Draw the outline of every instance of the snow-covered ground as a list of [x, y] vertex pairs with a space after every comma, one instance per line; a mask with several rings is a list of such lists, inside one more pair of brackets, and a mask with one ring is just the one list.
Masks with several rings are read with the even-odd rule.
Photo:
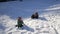
[[[52, 1], [50, 1], [46, 3], [46, 1], [44, 2], [43, 0], [40, 1], [40, 0], [37, 1], [35, 0], [35, 1], [34, 0], [32, 1], [32, 0], [29, 1], [27, 0], [23, 2], [19, 2], [19, 1], [12, 1], [12, 2], [3, 2], [3, 3], [0, 3], [0, 6], [1, 8], [0, 8], [0, 34], [60, 34], [60, 4], [59, 3], [60, 0], [56, 2], [52, 2]], [[23, 29], [18, 29], [17, 27], [14, 26], [17, 24], [17, 18], [18, 16], [22, 16], [23, 17], [23, 20], [25, 25], [23, 28]], [[39, 16], [39, 19], [32, 19], [30, 17], [34, 13], [35, 8], [37, 8], [37, 10], [36, 11], [38, 11], [40, 16]], [[42, 3], [41, 1], [43, 1]], [[53, 1], [54, 1], [54, 0]], [[33, 1], [34, 1], [34, 2]], [[40, 3], [40, 4], [39, 4]], [[49, 4], [50, 3], [50, 4]], [[44, 6], [43, 6], [44, 5]]]
[[60, 34], [60, 16], [59, 15], [51, 14], [43, 14], [45, 15], [40, 15], [42, 16], [38, 18], [40, 19], [35, 19], [27, 18], [23, 19], [24, 21], [25, 27], [24, 25], [23, 29], [17, 29], [17, 27], [15, 27], [17, 20], [14, 20], [9, 17], [10, 16], [4, 15], [0, 17], [0, 21], [5, 28], [6, 29], [1, 31], [5, 33], [3, 34], [7, 33], [6, 34], [10, 33], [8, 34]]

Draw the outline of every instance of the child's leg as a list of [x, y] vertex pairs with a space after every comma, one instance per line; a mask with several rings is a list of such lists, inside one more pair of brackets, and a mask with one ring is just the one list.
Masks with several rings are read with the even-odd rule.
[[23, 27], [23, 25], [20, 25], [20, 27]]

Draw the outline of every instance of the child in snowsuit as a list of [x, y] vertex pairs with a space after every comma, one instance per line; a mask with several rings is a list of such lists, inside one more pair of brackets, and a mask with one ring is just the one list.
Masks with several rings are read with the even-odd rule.
[[34, 13], [36, 14], [32, 14], [31, 18], [34, 19], [34, 18], [38, 19], [39, 15], [38, 16], [38, 12]]
[[24, 24], [22, 19], [23, 18], [19, 17], [17, 23], [18, 28], [21, 27], [19, 28], [23, 27], [23, 23]]

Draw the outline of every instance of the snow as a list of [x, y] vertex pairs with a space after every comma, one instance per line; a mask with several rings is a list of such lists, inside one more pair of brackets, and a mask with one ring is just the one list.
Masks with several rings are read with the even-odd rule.
[[[60, 4], [54, 4], [53, 6], [50, 0], [50, 2], [47, 2], [47, 4], [46, 4], [46, 1], [45, 2], [43, 1], [44, 3], [41, 2], [42, 4], [38, 4], [38, 3], [40, 3], [40, 1], [37, 1], [35, 0], [34, 2], [32, 0], [28, 2], [26, 0], [25, 2], [13, 1], [12, 2], [3, 2], [3, 3], [0, 3], [1, 4], [0, 6], [1, 6], [0, 11], [1, 13], [0, 13], [0, 34], [60, 34]], [[24, 26], [23, 26], [23, 29], [19, 29], [17, 27], [14, 26], [17, 24], [17, 19], [16, 16], [23, 16]], [[37, 10], [39, 12], [39, 19], [32, 19], [30, 17], [34, 10], [37, 7], [38, 9]], [[44, 8], [40, 8], [40, 6]], [[40, 11], [42, 11], [40, 15]], [[59, 2], [56, 2], [56, 3], [59, 3]], [[49, 7], [47, 8], [48, 5]], [[51, 4], [49, 5], [49, 3]], [[12, 19], [11, 17], [13, 17]], [[14, 19], [15, 17], [16, 19]], [[44, 6], [41, 5], [44, 5]], [[3, 7], [5, 7], [3, 8]], [[9, 9], [7, 10], [7, 9]], [[4, 12], [4, 11], [6, 11]], [[42, 1], [42, 0], [41, 1]], [[36, 4], [37, 3], [37, 4]], [[17, 5], [16, 5], [17, 4]], [[19, 5], [20, 4], [20, 5]], [[34, 4], [34, 5], [33, 4]], [[36, 4], [36, 5], [35, 4]], [[34, 5], [35, 5], [35, 6]], [[37, 6], [38, 5], [38, 6]], [[51, 5], [51, 6], [50, 5]], [[18, 11], [18, 12], [17, 12]], [[16, 12], [17, 12], [17, 13]], [[25, 16], [25, 17], [24, 17]]]
[[60, 4], [56, 4], [56, 5], [51, 6], [47, 9], [44, 10], [50, 11], [55, 10], [59, 10], [60, 8]]
[[[16, 20], [11, 19], [10, 17], [8, 17], [7, 15], [4, 15], [0, 17], [1, 18], [0, 20], [2, 20], [0, 21], [1, 23], [4, 24], [4, 27], [6, 27], [6, 29], [4, 30], [6, 34], [10, 33], [9, 34], [60, 34], [59, 32], [60, 32], [60, 28], [59, 27], [60, 27], [60, 25], [59, 25], [60, 23], [59, 23], [60, 21], [59, 20], [60, 20], [60, 16], [59, 15], [56, 16], [56, 15], [54, 15], [53, 16], [49, 14], [47, 15], [47, 14], [42, 15], [42, 17], [45, 17], [47, 20], [42, 20], [39, 18], [39, 19], [31, 19], [31, 18], [25, 18], [25, 19], [23, 19], [24, 20], [24, 24], [26, 25], [23, 27], [23, 29], [18, 29], [17, 27], [14, 26], [16, 25]], [[11, 22], [9, 22], [10, 20]], [[10, 19], [8, 20], [8, 19]], [[1, 21], [3, 21], [1, 22]], [[14, 22], [12, 23], [12, 22]], [[3, 17], [4, 16], [4, 17]], [[4, 19], [4, 20], [3, 20]], [[2, 22], [3, 22], [3, 23]], [[6, 24], [6, 25], [5, 25]]]

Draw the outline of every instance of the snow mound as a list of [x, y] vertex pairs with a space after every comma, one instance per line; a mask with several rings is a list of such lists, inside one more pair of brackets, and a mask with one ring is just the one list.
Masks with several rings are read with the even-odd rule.
[[42, 21], [39, 19], [29, 19], [29, 21], [27, 20], [24, 21], [25, 25], [23, 28], [23, 30], [20, 29], [20, 30], [15, 27], [16, 28], [11, 27], [13, 28], [9, 31], [8, 32], [8, 33], [15, 34], [56, 34], [55, 30], [53, 30], [55, 29], [51, 27], [47, 22], [48, 21]]
[[[59, 32], [60, 30], [59, 28], [60, 26], [58, 26], [60, 21], [59, 22], [60, 18], [59, 20], [60, 16], [59, 17], [55, 15], [55, 17], [54, 17], [51, 15], [44, 15], [41, 17], [38, 18], [40, 19], [36, 19], [26, 18], [22, 20], [24, 20], [24, 24], [25, 24], [23, 28], [24, 29], [17, 29], [19, 28], [15, 27], [16, 23], [17, 20], [14, 20], [9, 17], [5, 15], [4, 15], [0, 17], [2, 19], [0, 19], [2, 24], [4, 24], [4, 27], [6, 27], [4, 31], [5, 31], [6, 34], [58, 34], [59, 33], [60, 34]], [[3, 18], [3, 16], [4, 16], [4, 17]], [[55, 20], [55, 21], [54, 22], [54, 20]], [[10, 23], [10, 21], [11, 21], [11, 22]], [[2, 22], [3, 22], [4, 23], [2, 23]], [[56, 22], [57, 22], [57, 23], [56, 24]]]

